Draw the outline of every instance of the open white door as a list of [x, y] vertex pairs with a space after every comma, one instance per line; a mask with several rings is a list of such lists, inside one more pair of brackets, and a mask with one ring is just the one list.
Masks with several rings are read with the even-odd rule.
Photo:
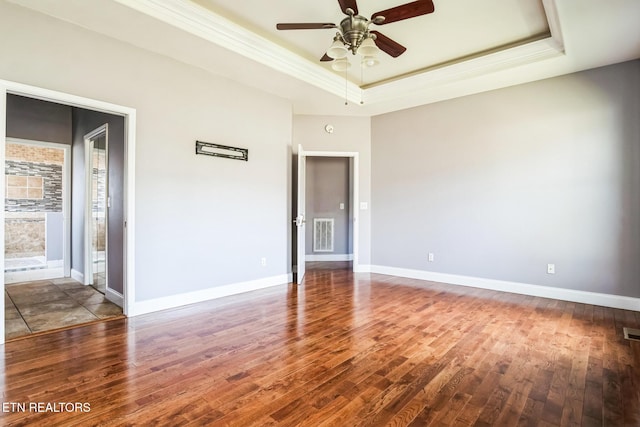
[[298, 145], [298, 152], [297, 185], [297, 213], [295, 221], [297, 229], [297, 283], [301, 284], [303, 281], [305, 273], [306, 244], [305, 209], [306, 165], [306, 157], [302, 145]]

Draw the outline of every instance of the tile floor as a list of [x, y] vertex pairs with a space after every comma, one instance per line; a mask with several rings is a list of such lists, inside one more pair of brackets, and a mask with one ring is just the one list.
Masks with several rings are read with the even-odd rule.
[[62, 328], [106, 318], [121, 316], [122, 312], [121, 308], [107, 300], [103, 294], [70, 278], [64, 278], [11, 284], [5, 286], [5, 339], [11, 339], [38, 332]]

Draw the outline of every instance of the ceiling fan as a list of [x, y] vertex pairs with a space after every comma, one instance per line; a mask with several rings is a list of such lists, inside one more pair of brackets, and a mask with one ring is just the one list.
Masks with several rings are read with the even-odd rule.
[[363, 64], [369, 66], [376, 65], [378, 62], [375, 56], [379, 49], [396, 58], [405, 52], [406, 48], [390, 38], [375, 30], [369, 30], [370, 24], [383, 25], [427, 14], [434, 13], [434, 5], [432, 0], [419, 0], [374, 13], [370, 19], [358, 14], [357, 0], [338, 0], [342, 12], [347, 15], [338, 25], [331, 23], [280, 23], [275, 27], [280, 30], [333, 29], [338, 29], [331, 45], [320, 61], [335, 61], [332, 66], [335, 70], [342, 71], [349, 67], [346, 57], [349, 50], [354, 55], [358, 53], [363, 56]]

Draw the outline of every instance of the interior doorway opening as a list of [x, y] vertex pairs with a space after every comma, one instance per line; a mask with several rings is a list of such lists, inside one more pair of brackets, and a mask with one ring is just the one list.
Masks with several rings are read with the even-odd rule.
[[305, 257], [305, 262], [336, 262], [353, 260], [353, 200], [352, 179], [353, 159], [346, 157], [327, 157], [313, 156], [307, 158], [306, 173], [306, 205], [305, 210], [308, 223], [306, 240]]
[[[358, 230], [359, 185], [359, 156], [358, 152], [318, 151], [305, 151], [301, 144], [298, 148], [297, 159], [293, 161], [294, 169], [292, 176], [294, 177], [293, 190], [294, 224], [292, 252], [294, 279], [297, 284], [303, 284], [306, 269], [308, 241], [308, 236], [313, 236], [315, 232], [313, 219], [309, 215], [309, 209], [307, 189], [319, 180], [307, 174], [308, 162], [318, 158], [329, 158], [344, 159], [348, 162], [346, 191], [347, 197], [343, 193], [339, 198], [348, 202], [340, 202], [337, 198], [327, 203], [337, 205], [337, 210], [347, 210], [346, 223], [347, 232], [346, 237], [347, 244], [343, 254], [317, 254], [322, 261], [349, 261], [351, 265], [351, 270], [356, 272], [359, 268], [358, 243], [359, 234]], [[314, 262], [314, 254], [310, 253], [309, 262]], [[331, 210], [330, 206], [324, 206]], [[327, 192], [331, 193], [330, 187]]]
[[85, 285], [90, 285], [104, 295], [108, 286], [108, 256], [109, 214], [110, 200], [109, 196], [108, 141], [108, 124], [104, 124], [91, 132], [84, 137], [85, 147], [86, 200], [84, 228], [85, 232], [85, 270], [84, 275]]
[[[72, 169], [78, 167], [83, 170], [69, 173], [73, 184], [68, 187], [73, 201], [69, 210], [69, 217], [79, 219], [81, 225], [84, 220], [85, 196], [76, 194], [74, 188], [84, 194], [84, 135], [100, 123], [108, 122], [121, 136], [113, 166], [120, 170], [114, 181], [118, 199], [112, 217], [118, 224], [112, 244], [120, 248], [114, 255], [120, 259], [113, 263], [118, 270], [114, 276], [118, 278], [116, 287], [104, 295], [84, 285], [83, 244], [83, 233], [76, 230], [71, 232], [70, 252], [71, 265], [64, 278], [6, 284], [2, 275], [5, 292], [0, 292], [0, 301], [5, 307], [0, 323], [0, 345], [7, 339], [7, 324], [17, 318], [24, 320], [24, 316], [33, 317], [29, 327], [32, 331], [56, 329], [86, 323], [89, 319], [79, 319], [78, 312], [88, 309], [97, 320], [111, 316], [100, 303], [95, 305], [94, 296], [88, 292], [96, 292], [101, 301], [110, 303], [110, 311], [114, 306], [120, 316], [133, 313], [135, 305], [133, 259], [134, 212], [135, 140], [135, 110], [130, 108], [91, 99], [7, 81], [0, 80], [0, 113], [6, 120], [0, 121], [0, 154], [3, 163], [8, 136], [12, 138], [17, 126], [27, 133], [43, 132], [55, 137], [51, 139], [28, 136], [17, 136], [24, 139], [58, 141], [69, 146], [73, 157]], [[57, 324], [50, 329], [40, 317], [46, 315], [38, 304], [48, 304], [57, 309], [70, 304], [72, 312], [60, 316], [59, 320], [65, 322], [71, 319], [80, 320], [70, 325]], [[49, 125], [46, 129], [33, 125], [34, 109], [23, 108], [18, 120], [10, 120], [12, 108], [33, 101], [38, 102], [45, 106], [45, 123]], [[0, 254], [0, 266], [5, 264], [5, 227], [0, 227], [0, 239], [4, 245]], [[7, 178], [3, 173], [0, 177], [0, 187], [7, 193]], [[0, 222], [5, 223], [5, 209], [0, 212]], [[76, 134], [80, 137], [79, 143], [74, 142]], [[26, 304], [31, 306], [22, 311]], [[70, 229], [77, 227], [72, 223]]]

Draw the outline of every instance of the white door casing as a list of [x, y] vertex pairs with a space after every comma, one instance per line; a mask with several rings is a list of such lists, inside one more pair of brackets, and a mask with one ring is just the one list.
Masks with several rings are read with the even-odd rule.
[[298, 152], [297, 195], [297, 215], [294, 221], [297, 227], [297, 283], [301, 285], [305, 272], [306, 245], [305, 232], [306, 218], [305, 214], [306, 192], [306, 160], [310, 157], [344, 157], [352, 159], [351, 175], [352, 197], [351, 204], [353, 205], [352, 212], [351, 225], [353, 229], [353, 272], [359, 271], [359, 211], [360, 207], [359, 198], [359, 153], [355, 152], [323, 151], [304, 151], [302, 145], [298, 145]]
[[297, 283], [302, 284], [304, 278], [305, 272], [306, 242], [306, 220], [305, 216], [306, 176], [306, 157], [302, 145], [298, 145], [298, 152], [297, 187], [297, 208], [295, 222], [297, 229]]

